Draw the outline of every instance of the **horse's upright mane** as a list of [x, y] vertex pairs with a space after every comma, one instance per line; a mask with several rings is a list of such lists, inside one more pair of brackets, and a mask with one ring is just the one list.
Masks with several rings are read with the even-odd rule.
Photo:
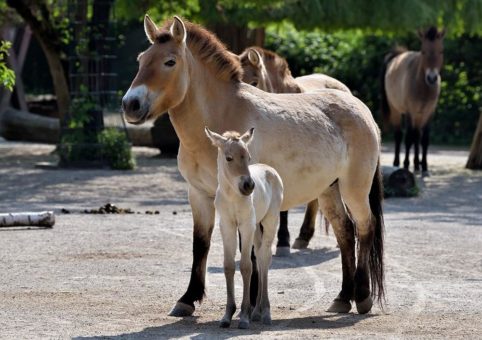
[[[226, 81], [231, 80], [240, 82], [242, 77], [242, 68], [240, 63], [236, 56], [230, 53], [222, 42], [212, 33], [201, 26], [185, 21], [183, 21], [187, 31], [187, 38], [186, 42], [191, 52], [203, 61], [216, 72], [217, 77]], [[159, 35], [155, 40], [159, 42], [170, 40], [164, 37], [170, 35], [169, 30], [172, 24], [173, 20], [167, 20], [164, 24]]]

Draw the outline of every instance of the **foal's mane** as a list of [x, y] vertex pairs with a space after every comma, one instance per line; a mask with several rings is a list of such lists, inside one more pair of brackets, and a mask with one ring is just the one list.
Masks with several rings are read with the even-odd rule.
[[[209, 67], [215, 71], [217, 77], [223, 80], [227, 81], [231, 80], [240, 82], [242, 77], [242, 67], [237, 57], [229, 52], [224, 44], [212, 33], [199, 25], [183, 21], [187, 31], [187, 38], [186, 42], [191, 52], [195, 55]], [[167, 41], [165, 37], [168, 35], [170, 36], [169, 30], [174, 20], [169, 20], [164, 23], [159, 34], [156, 39], [157, 42]]]

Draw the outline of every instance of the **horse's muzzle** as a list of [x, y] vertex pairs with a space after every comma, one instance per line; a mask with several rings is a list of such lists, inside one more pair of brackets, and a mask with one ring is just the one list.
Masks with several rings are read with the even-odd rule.
[[251, 177], [244, 177], [244, 175], [238, 186], [241, 193], [242, 194], [246, 196], [250, 196], [253, 191], [255, 186], [255, 184]]

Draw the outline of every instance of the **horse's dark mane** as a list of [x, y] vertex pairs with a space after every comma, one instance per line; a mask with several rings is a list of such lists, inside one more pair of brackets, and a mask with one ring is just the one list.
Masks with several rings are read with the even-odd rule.
[[[185, 21], [183, 21], [187, 31], [187, 38], [186, 42], [190, 50], [215, 71], [217, 76], [224, 80], [232, 80], [240, 82], [242, 77], [242, 68], [240, 62], [235, 55], [231, 54], [223, 43], [212, 33], [201, 26]], [[174, 20], [167, 20], [164, 24], [160, 32], [156, 38], [157, 42], [162, 43], [170, 40], [172, 37], [169, 30]]]
[[426, 32], [425, 31], [424, 37], [428, 40], [430, 41], [434, 41], [439, 37], [439, 33], [436, 27], [434, 26], [430, 26]]

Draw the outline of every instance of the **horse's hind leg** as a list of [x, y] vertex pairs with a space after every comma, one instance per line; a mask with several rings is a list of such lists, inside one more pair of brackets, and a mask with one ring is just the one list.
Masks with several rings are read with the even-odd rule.
[[355, 256], [355, 242], [354, 227], [346, 212], [345, 208], [340, 195], [338, 183], [335, 183], [326, 190], [319, 198], [319, 202], [321, 209], [332, 225], [341, 253], [343, 279], [342, 280], [342, 287], [340, 292], [327, 311], [338, 313], [348, 313], [351, 309], [351, 301], [354, 297]]
[[422, 169], [422, 176], [428, 176], [429, 174], [427, 160], [427, 154], [429, 143], [430, 127], [430, 123], [428, 122], [423, 129], [422, 134], [421, 142], [422, 148], [422, 159], [421, 163]]
[[280, 222], [277, 237], [278, 235], [278, 240], [276, 252], [276, 256], [289, 256], [290, 252], [290, 236], [288, 228], [288, 211], [283, 211], [279, 213], [280, 218]]
[[400, 148], [403, 137], [403, 133], [400, 125], [396, 127], [395, 128], [394, 136], [395, 138], [395, 156], [393, 164], [394, 166], [399, 167], [400, 163]]
[[307, 248], [310, 241], [313, 236], [315, 229], [316, 222], [316, 218], [319, 208], [317, 199], [309, 202], [306, 208], [304, 220], [301, 227], [299, 235], [295, 241], [292, 247], [295, 249], [303, 249]]

